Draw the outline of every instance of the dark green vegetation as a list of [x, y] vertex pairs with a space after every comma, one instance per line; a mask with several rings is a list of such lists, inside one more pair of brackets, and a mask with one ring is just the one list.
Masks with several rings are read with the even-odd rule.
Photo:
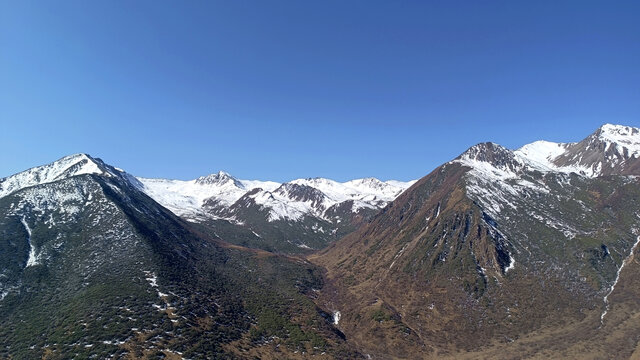
[[178, 355], [188, 358], [227, 358], [242, 357], [233, 343], [247, 339], [244, 350], [280, 344], [291, 352], [330, 353], [347, 351], [340, 333], [331, 326], [331, 321], [308, 296], [323, 285], [317, 268], [300, 258], [290, 258], [228, 245], [215, 237], [199, 232], [130, 185], [124, 176], [80, 175], [21, 190], [0, 199], [0, 263], [2, 267], [0, 278], [0, 358], [31, 359], [37, 358], [64, 359], [70, 358], [141, 357], [153, 358]]

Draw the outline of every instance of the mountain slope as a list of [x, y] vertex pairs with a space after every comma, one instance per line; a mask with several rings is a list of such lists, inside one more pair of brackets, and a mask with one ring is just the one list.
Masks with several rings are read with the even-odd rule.
[[[504, 356], [505, 348], [519, 348], [512, 356], [541, 356], [545, 350], [540, 344], [546, 344], [552, 357], [573, 356], [591, 351], [598, 356], [630, 356], [638, 340], [640, 327], [624, 316], [640, 316], [640, 309], [633, 295], [638, 289], [620, 287], [620, 279], [636, 277], [638, 268], [633, 261], [640, 233], [640, 185], [634, 171], [637, 158], [632, 148], [640, 136], [637, 129], [606, 125], [582, 142], [571, 144], [534, 143], [515, 151], [490, 143], [476, 145], [454, 160], [434, 170], [395, 200], [367, 225], [313, 257], [313, 261], [327, 268], [329, 283], [318, 302], [327, 309], [341, 312], [340, 328], [365, 352], [382, 357], [405, 357], [418, 352], [426, 358], [449, 356], [456, 357]], [[612, 146], [587, 145], [610, 137], [613, 130], [620, 135]], [[593, 338], [601, 342], [596, 347]]]
[[129, 175], [87, 155], [76, 155], [1, 180], [1, 184], [12, 184], [0, 199], [0, 356], [4, 358], [79, 358], [183, 356], [189, 358], [238, 356], [240, 349], [259, 351], [265, 358], [302, 351], [332, 354], [343, 353], [358, 356], [342, 346], [344, 342], [323, 314], [318, 311], [307, 295], [323, 285], [315, 267], [298, 259], [290, 259], [232, 246], [196, 231], [188, 224], [138, 190], [140, 185]]

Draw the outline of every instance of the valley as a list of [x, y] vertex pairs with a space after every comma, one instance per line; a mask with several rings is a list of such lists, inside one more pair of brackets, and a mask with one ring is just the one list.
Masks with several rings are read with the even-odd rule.
[[371, 177], [342, 182], [321, 178], [298, 179], [283, 183], [238, 179], [223, 171], [188, 181], [137, 177], [86, 154], [77, 154], [0, 179], [0, 339], [0, 358], [186, 358], [294, 359], [523, 358], [634, 358], [640, 355], [640, 298], [638, 248], [640, 237], [640, 128], [607, 124], [577, 143], [539, 141], [512, 150], [493, 143], [479, 143], [416, 181], [383, 181]]

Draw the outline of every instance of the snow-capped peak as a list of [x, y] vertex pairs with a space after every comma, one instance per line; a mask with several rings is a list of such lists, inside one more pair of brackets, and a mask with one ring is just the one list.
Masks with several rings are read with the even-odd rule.
[[494, 143], [488, 142], [478, 144], [470, 148], [457, 158], [454, 162], [458, 162], [469, 167], [486, 171], [497, 171], [501, 173], [507, 173], [514, 174], [522, 170], [526, 164], [522, 163], [516, 156], [513, 151]]
[[203, 206], [207, 200], [212, 199], [221, 205], [227, 207], [233, 204], [245, 194], [254, 189], [259, 188], [272, 191], [281, 185], [277, 182], [245, 180], [239, 180], [223, 170], [219, 172], [188, 181], [180, 180], [137, 178], [142, 184], [142, 190], [155, 200], [179, 216], [196, 217], [204, 217]]
[[640, 129], [633, 127], [620, 125], [604, 124], [595, 134], [599, 140], [609, 144], [614, 144], [627, 149], [628, 153], [628, 156], [632, 156], [640, 154]]
[[348, 181], [347, 184], [348, 184], [355, 187], [366, 187], [372, 189], [382, 189], [389, 185], [376, 178], [370, 177], [369, 178], [365, 178]]
[[218, 173], [212, 174], [205, 176], [199, 178], [195, 180], [196, 183], [204, 185], [218, 185], [233, 184], [233, 186], [241, 187], [242, 189], [243, 185], [235, 178], [228, 173], [223, 171], [219, 171]]
[[593, 177], [619, 174], [638, 175], [640, 152], [640, 129], [621, 125], [605, 124], [585, 139], [577, 143], [567, 144], [566, 151], [559, 155], [553, 160], [553, 164], [561, 171], [567, 172], [569, 171], [578, 173], [584, 176]]
[[309, 186], [317, 188], [325, 187], [324, 188], [330, 187], [339, 186], [339, 182], [326, 178], [317, 177], [313, 178], [296, 179], [289, 182], [291, 183]]
[[640, 151], [640, 129], [625, 126], [606, 124], [582, 141], [574, 143], [557, 143], [545, 141], [537, 141], [513, 151], [492, 143], [484, 143], [474, 146], [452, 161], [469, 167], [467, 188], [470, 194], [494, 214], [499, 213], [503, 204], [511, 204], [505, 200], [510, 196], [522, 196], [522, 194], [531, 192], [544, 193], [550, 191], [535, 180], [534, 172], [551, 173], [572, 173], [585, 177], [596, 177], [608, 175], [638, 175]]
[[299, 179], [284, 184], [273, 192], [262, 192], [254, 196], [255, 202], [262, 207], [269, 210], [269, 221], [282, 219], [295, 221], [299, 220], [306, 215], [310, 215], [324, 219], [324, 212], [332, 206], [346, 201], [353, 200], [354, 194], [348, 192], [341, 186], [342, 184], [332, 180], [316, 178], [317, 179]]
[[391, 201], [412, 184], [399, 182], [393, 183], [386, 183], [374, 178], [357, 179], [349, 181], [343, 183], [328, 179], [322, 178], [313, 178], [311, 179], [298, 179], [291, 181], [291, 183], [308, 186], [319, 190], [323, 193], [334, 203], [349, 200], [357, 200], [374, 199], [384, 201]]
[[341, 183], [336, 181], [324, 178], [307, 178], [305, 179], [297, 179], [284, 184], [276, 192], [254, 197], [257, 204], [270, 209], [270, 220], [285, 219], [298, 220], [305, 214], [311, 214], [322, 218], [327, 210], [336, 205], [351, 201], [351, 211], [358, 213], [362, 208], [377, 209], [382, 208], [415, 182], [401, 182], [397, 181], [383, 182], [374, 178], [357, 179]]
[[99, 160], [93, 158], [86, 154], [80, 153], [64, 157], [52, 163], [46, 165], [35, 167], [8, 177], [0, 179], [0, 198], [8, 195], [24, 188], [52, 182], [71, 177], [85, 174], [112, 175], [109, 169]]
[[624, 164], [627, 160], [640, 158], [640, 129], [628, 126], [605, 124], [594, 133], [582, 141], [575, 143], [556, 143], [542, 140], [525, 145], [514, 151], [502, 147], [491, 143], [478, 144], [468, 150], [455, 160], [473, 168], [485, 168], [489, 164], [496, 169], [512, 171], [525, 168], [545, 172], [575, 173], [583, 176], [592, 177], [615, 173], [625, 173], [628, 164]]
[[220, 172], [189, 181], [138, 178], [143, 185], [142, 190], [157, 201], [178, 215], [193, 218], [208, 217], [205, 212], [212, 211], [211, 206], [221, 209], [229, 208], [247, 193], [257, 204], [271, 210], [270, 220], [285, 219], [298, 220], [303, 214], [312, 214], [319, 216], [331, 206], [347, 201], [353, 201], [353, 211], [356, 212], [363, 207], [378, 208], [393, 200], [414, 182], [387, 181], [383, 182], [374, 178], [357, 179], [343, 183], [324, 178], [314, 178], [298, 179], [282, 184], [276, 182], [252, 180], [240, 180], [224, 172]]

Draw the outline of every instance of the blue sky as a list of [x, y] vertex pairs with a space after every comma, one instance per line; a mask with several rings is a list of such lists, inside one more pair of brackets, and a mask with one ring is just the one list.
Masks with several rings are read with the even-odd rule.
[[0, 177], [77, 152], [87, 152], [136, 175], [188, 179], [223, 169], [241, 178], [287, 181], [294, 178], [322, 176], [342, 180], [367, 176], [404, 180], [419, 178], [476, 143], [490, 140], [512, 148], [540, 139], [565, 142], [580, 140], [606, 121], [640, 127], [640, 2], [613, 1], [190, 1], [6, 1], [0, 2]]

